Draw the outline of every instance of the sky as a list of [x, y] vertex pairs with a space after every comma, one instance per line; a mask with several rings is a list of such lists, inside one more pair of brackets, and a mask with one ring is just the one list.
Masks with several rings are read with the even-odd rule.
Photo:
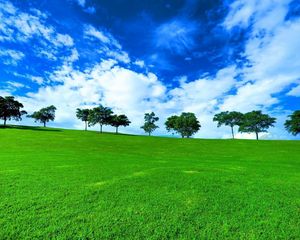
[[[132, 123], [129, 127], [120, 129], [124, 133], [143, 134], [142, 128], [144, 113], [154, 111], [159, 118], [159, 129], [154, 133], [161, 136], [168, 135], [164, 127], [165, 120], [169, 116], [183, 112], [194, 112], [202, 125], [201, 130], [194, 136], [201, 138], [230, 138], [230, 129], [226, 127], [217, 128], [217, 124], [211, 120], [215, 114], [222, 111], [240, 111], [244, 113], [253, 110], [260, 110], [278, 119], [275, 127], [260, 135], [263, 139], [296, 139], [284, 130], [284, 123], [288, 115], [300, 108], [300, 0], [238, 0], [234, 1], [178, 0], [47, 0], [0, 0], [0, 96], [13, 95], [24, 104], [24, 108], [29, 113], [50, 105], [57, 106], [56, 120], [48, 126], [81, 129], [85, 126], [75, 116], [76, 108], [91, 108], [101, 104], [112, 108], [115, 113], [127, 115]], [[238, 138], [254, 138], [253, 134], [236, 133]], [[21, 124], [38, 125], [31, 119], [24, 118]], [[106, 131], [111, 131], [111, 127], [105, 127]]]

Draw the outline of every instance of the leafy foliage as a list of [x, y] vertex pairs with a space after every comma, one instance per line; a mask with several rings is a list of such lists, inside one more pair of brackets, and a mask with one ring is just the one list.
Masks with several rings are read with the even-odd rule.
[[38, 111], [37, 111], [30, 115], [27, 116], [35, 119], [35, 122], [39, 122], [43, 123], [44, 127], [46, 127], [46, 123], [50, 121], [54, 121], [55, 117], [55, 115], [56, 107], [52, 105], [45, 108], [43, 108]]
[[253, 111], [245, 114], [244, 115], [243, 120], [241, 123], [239, 127], [239, 131], [242, 132], [246, 133], [250, 133], [254, 132], [256, 135], [256, 139], [258, 139], [258, 133], [263, 132], [267, 132], [268, 128], [273, 127], [276, 122], [276, 118], [270, 117], [269, 115], [265, 114], [264, 114], [260, 111]]
[[288, 132], [294, 135], [298, 135], [300, 132], [300, 110], [296, 110], [298, 111], [294, 111], [292, 115], [289, 115], [289, 119], [285, 121], [285, 127]]
[[145, 121], [143, 126], [140, 127], [145, 131], [145, 132], [149, 134], [149, 137], [153, 131], [158, 128], [160, 128], [155, 124], [159, 119], [159, 117], [156, 117], [155, 113], [153, 112], [149, 113], [145, 113], [144, 120]]
[[99, 124], [100, 126], [100, 131], [102, 134], [102, 129], [103, 125], [109, 125], [111, 122], [113, 112], [110, 108], [100, 105], [100, 106], [95, 108], [91, 110], [90, 111], [88, 118], [89, 125], [92, 126]]
[[174, 116], [169, 117], [165, 123], [166, 127], [167, 130], [176, 132], [180, 134], [182, 138], [186, 137], [188, 138], [190, 137], [198, 131], [200, 130], [201, 126], [194, 113], [185, 112], [178, 116], [174, 115]]
[[76, 112], [76, 115], [79, 120], [80, 118], [80, 120], [85, 122], [85, 130], [87, 130], [88, 122], [88, 118], [90, 113], [90, 109], [80, 109], [78, 108]]
[[169, 117], [165, 123], [165, 124], [167, 131], [172, 131], [178, 128], [179, 116], [174, 115], [174, 116]]
[[27, 114], [27, 112], [23, 110], [20, 110], [23, 108], [23, 104], [15, 100], [13, 96], [9, 96], [5, 97], [0, 96], [0, 119], [4, 120], [4, 126], [6, 126], [6, 124], [7, 120], [11, 120], [12, 119], [18, 121], [22, 120], [22, 115]]
[[239, 112], [233, 111], [232, 112], [226, 111], [227, 112], [222, 112], [215, 115], [213, 119], [213, 121], [219, 122], [218, 123], [218, 127], [223, 126], [221, 125], [230, 126], [231, 128], [231, 129], [233, 140], [234, 138], [234, 129], [233, 131], [234, 126], [239, 126], [241, 123], [243, 119], [243, 114]]
[[126, 115], [122, 114], [120, 115], [113, 115], [110, 122], [110, 125], [116, 128], [116, 133], [118, 133], [118, 128], [121, 126], [125, 126], [123, 127], [129, 126], [130, 122], [131, 123]]

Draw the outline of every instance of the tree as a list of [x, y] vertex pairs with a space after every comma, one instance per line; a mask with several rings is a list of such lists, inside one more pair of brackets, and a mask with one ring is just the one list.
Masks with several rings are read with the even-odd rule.
[[167, 131], [172, 132], [170, 131], [179, 132], [175, 129], [178, 129], [179, 116], [174, 115], [170, 117], [169, 117], [165, 123], [165, 124]]
[[253, 111], [245, 114], [244, 115], [243, 119], [239, 127], [239, 131], [242, 132], [249, 133], [253, 132], [256, 134], [256, 138], [258, 141], [258, 134], [262, 132], [267, 132], [268, 128], [273, 127], [276, 122], [276, 118], [270, 117], [269, 115], [265, 114], [264, 114], [260, 111]]
[[100, 126], [100, 131], [102, 134], [102, 129], [103, 125], [109, 125], [111, 122], [111, 120], [113, 112], [110, 108], [100, 105], [100, 106], [95, 108], [91, 110], [89, 115], [88, 120], [90, 126], [95, 126], [93, 125], [99, 124]]
[[290, 118], [286, 120], [285, 124], [284, 124], [287, 131], [292, 134], [296, 136], [297, 135], [300, 133], [300, 110], [296, 110], [298, 111], [294, 111], [293, 114], [288, 116]]
[[7, 121], [12, 119], [18, 121], [22, 120], [22, 115], [27, 114], [27, 112], [23, 110], [20, 110], [23, 108], [23, 104], [15, 100], [13, 96], [9, 96], [5, 97], [0, 96], [0, 120], [1, 118], [4, 122], [4, 126], [6, 126]]
[[88, 122], [89, 112], [90, 114], [90, 109], [80, 109], [78, 108], [76, 112], [76, 115], [79, 120], [80, 118], [80, 120], [85, 122], [85, 131], [87, 131]]
[[145, 113], [144, 118], [144, 125], [140, 127], [150, 136], [153, 131], [158, 128], [160, 128], [155, 124], [159, 119], [159, 117], [156, 117], [155, 113], [153, 112], [149, 113]]
[[54, 121], [55, 117], [55, 115], [56, 107], [52, 105], [47, 107], [46, 107], [39, 110], [30, 115], [27, 116], [36, 120], [35, 121], [35, 122], [39, 122], [43, 123], [43, 126], [46, 127], [46, 123], [50, 121]]
[[239, 112], [234, 111], [230, 112], [226, 111], [227, 112], [222, 112], [215, 115], [213, 119], [213, 121], [219, 122], [218, 123], [218, 127], [223, 126], [221, 125], [230, 126], [231, 128], [232, 137], [234, 140], [234, 126], [239, 126], [241, 123], [243, 118], [243, 114]]
[[116, 128], [116, 134], [118, 134], [118, 128], [121, 126], [125, 126], [123, 127], [130, 126], [128, 125], [132, 122], [130, 122], [126, 115], [122, 114], [123, 115], [113, 115], [110, 122], [110, 125]]
[[166, 127], [167, 130], [176, 132], [180, 134], [182, 138], [186, 137], [188, 138], [190, 137], [198, 131], [200, 130], [201, 126], [194, 113], [187, 112], [183, 112], [180, 116], [176, 116], [176, 115], [169, 117], [165, 123]]

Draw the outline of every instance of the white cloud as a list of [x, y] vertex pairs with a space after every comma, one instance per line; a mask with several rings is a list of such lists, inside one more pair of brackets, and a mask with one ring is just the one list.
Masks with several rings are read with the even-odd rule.
[[21, 61], [25, 56], [25, 54], [23, 52], [10, 49], [0, 49], [0, 57], [4, 58], [3, 63], [7, 65], [17, 65], [19, 61]]
[[[167, 117], [173, 114], [178, 114], [183, 111], [191, 111], [195, 113], [202, 124], [202, 129], [195, 137], [222, 138], [230, 138], [230, 130], [225, 127], [218, 128], [212, 119], [220, 104], [229, 91], [234, 88], [236, 82], [235, 77], [239, 72], [234, 66], [222, 69], [213, 77], [206, 77], [194, 81], [188, 82], [186, 78], [181, 78], [179, 87], [168, 90], [162, 82], [153, 73], [143, 74], [118, 66], [116, 60], [105, 60], [89, 68], [82, 71], [77, 70], [67, 63], [51, 74], [50, 79], [59, 82], [59, 85], [42, 87], [36, 92], [29, 93], [27, 96], [20, 99], [24, 104], [27, 111], [32, 112], [39, 108], [53, 104], [58, 108], [57, 113], [57, 117], [55, 122], [56, 126], [62, 126], [72, 128], [81, 128], [82, 124], [75, 117], [76, 108], [81, 107], [86, 107], [90, 108], [100, 103], [113, 108], [114, 112], [127, 114], [132, 122], [131, 126], [123, 131], [134, 133], [143, 133], [139, 127], [143, 124], [143, 116], [145, 112], [154, 111], [160, 118], [159, 124], [160, 128], [155, 133], [159, 135], [165, 135], [167, 133], [164, 127], [164, 122]], [[280, 125], [279, 129], [271, 130], [270, 134], [262, 134], [261, 138], [283, 138], [285, 136]], [[244, 138], [252, 138], [254, 135], [241, 134], [237, 134], [237, 137]], [[230, 110], [235, 110], [240, 103], [236, 102]], [[113, 130], [107, 127], [106, 130]]]
[[[231, 4], [230, 11], [223, 24], [229, 31], [234, 27], [239, 27], [241, 28], [250, 27], [250, 34], [249, 38], [246, 42], [244, 56], [249, 62], [249, 66], [245, 66], [240, 70], [244, 80], [238, 85], [236, 85], [236, 92], [229, 95], [224, 99], [224, 103], [219, 106], [220, 110], [230, 110], [234, 109], [244, 112], [256, 109], [261, 109], [279, 118], [276, 128], [272, 128], [269, 134], [263, 134], [262, 138], [278, 138], [287, 137], [287, 134], [283, 127], [284, 120], [288, 115], [281, 109], [282, 114], [277, 114], [275, 110], [270, 110], [275, 104], [280, 103], [280, 97], [292, 85], [299, 83], [300, 69], [300, 59], [298, 53], [300, 49], [300, 43], [298, 39], [300, 35], [300, 19], [286, 20], [286, 16], [289, 10], [288, 4], [292, 1], [285, 0], [279, 1], [273, 1], [269, 0], [263, 1], [252, 1], [240, 0]], [[296, 87], [287, 93], [292, 96], [297, 96], [299, 89]]]
[[18, 82], [8, 81], [6, 83], [14, 88], [18, 89], [16, 88], [22, 88], [27, 87], [23, 84]]
[[298, 85], [298, 86], [291, 89], [287, 94], [287, 95], [291, 96], [300, 97], [300, 85]]
[[249, 23], [251, 16], [254, 14], [256, 1], [248, 1], [238, 0], [231, 4], [229, 13], [226, 18], [223, 24], [226, 28], [230, 29], [235, 26], [238, 25], [242, 27], [247, 27]]
[[86, 25], [84, 31], [85, 36], [88, 37], [93, 37], [101, 41], [102, 43], [107, 44], [108, 44], [115, 47], [119, 49], [121, 49], [121, 46], [117, 40], [108, 32], [107, 31], [105, 32], [97, 29], [91, 25]]
[[30, 79], [34, 82], [35, 82], [40, 85], [44, 83], [44, 79], [41, 77], [35, 76], [31, 76]]
[[19, 90], [21, 88], [28, 88], [27, 86], [22, 83], [14, 81], [5, 81], [7, 82], [3, 82], [2, 86], [0, 88], [0, 96], [9, 96], [13, 95], [15, 91]]
[[2, 0], [0, 2], [0, 11], [5, 11], [7, 13], [11, 14], [15, 14], [17, 10], [11, 2]]
[[130, 59], [128, 54], [124, 51], [108, 51], [107, 54], [108, 57], [112, 57], [117, 60], [121, 62], [128, 63], [126, 64], [130, 63]]
[[251, 23], [255, 23], [255, 27], [262, 27], [267, 28], [270, 30], [275, 26], [283, 21], [285, 16], [287, 13], [289, 3], [293, 0], [266, 0], [262, 1], [258, 0], [238, 0], [229, 5], [229, 12], [226, 17], [222, 25], [229, 30], [235, 27], [240, 27], [244, 28], [248, 27]]
[[244, 84], [238, 86], [236, 94], [229, 95], [221, 107], [224, 111], [235, 107], [237, 110], [246, 111], [257, 108], [267, 108], [281, 101], [273, 94], [281, 93], [291, 85], [298, 81], [300, 74], [300, 60], [299, 55], [300, 43], [298, 39], [300, 35], [300, 19], [286, 21], [285, 17], [288, 12], [288, 3], [291, 1], [239, 1], [232, 4], [231, 11], [228, 15], [225, 21], [225, 26], [228, 27], [240, 26], [241, 19], [246, 22], [247, 17], [239, 18], [240, 14], [251, 8], [251, 14], [252, 24], [249, 40], [246, 42], [244, 55], [250, 63], [250, 67], [243, 67], [240, 72], [243, 74]]
[[24, 79], [29, 80], [33, 82], [35, 82], [40, 85], [44, 83], [44, 79], [43, 78], [39, 76], [35, 76], [28, 74], [22, 74], [15, 72], [12, 73], [15, 77]]
[[170, 93], [175, 108], [176, 105], [177, 109], [179, 105], [182, 105], [182, 111], [191, 111], [199, 113], [203, 111], [212, 111], [216, 106], [219, 100], [223, 98], [225, 94], [233, 88], [236, 82], [235, 77], [237, 75], [237, 71], [235, 67], [227, 67], [229, 68], [222, 69], [218, 71], [215, 77], [208, 77], [201, 79], [195, 80], [187, 83], [183, 80], [180, 81], [180, 87], [171, 90]]
[[137, 60], [134, 62], [132, 63], [134, 64], [140, 67], [140, 68], [144, 68], [145, 66], [145, 62], [142, 60]]
[[105, 36], [107, 35], [105, 34], [101, 31], [97, 30], [96, 28], [91, 25], [87, 25], [85, 28], [85, 35], [87, 36], [91, 36], [99, 40], [104, 43], [110, 43], [110, 41], [109, 37]]
[[89, 14], [95, 14], [96, 12], [96, 8], [92, 6], [87, 7], [87, 3], [86, 0], [74, 0], [79, 6], [83, 8], [83, 11]]
[[155, 45], [159, 48], [166, 49], [172, 52], [179, 54], [183, 54], [187, 51], [193, 48], [195, 44], [194, 36], [196, 32], [199, 32], [199, 27], [197, 23], [189, 21], [185, 19], [174, 19], [159, 26], [155, 31], [153, 40]]
[[0, 41], [5, 42], [5, 41], [14, 42], [18, 41], [21, 42], [27, 42], [35, 37], [39, 40], [41, 44], [46, 45], [52, 44], [57, 47], [61, 47], [65, 46], [68, 47], [74, 45], [73, 39], [69, 35], [65, 34], [57, 33], [54, 27], [47, 25], [45, 22], [48, 16], [46, 14], [42, 14], [39, 10], [31, 9], [32, 14], [27, 13], [23, 12], [11, 4], [4, 1], [0, 1]]
[[97, 46], [98, 45], [94, 44], [94, 47], [99, 48], [98, 51], [101, 54], [105, 54], [107, 58], [113, 58], [116, 60], [127, 64], [130, 63], [130, 57], [129, 57], [127, 52], [123, 51], [121, 46], [119, 43], [109, 32], [97, 30], [96, 28], [91, 25], [86, 25], [84, 30], [84, 34], [86, 38], [100, 40], [101, 45]]
[[70, 123], [69, 127], [73, 127], [78, 126], [78, 122], [75, 117], [75, 112], [77, 107], [85, 106], [90, 107], [100, 103], [111, 107], [117, 112], [121, 113], [126, 113], [133, 122], [134, 130], [138, 129], [143, 119], [144, 110], [154, 108], [161, 100], [164, 97], [166, 89], [154, 74], [149, 73], [148, 75], [140, 74], [116, 65], [116, 61], [112, 60], [107, 60], [95, 65], [93, 68], [83, 71], [75, 70], [69, 65], [65, 65], [60, 69], [55, 72], [49, 77], [61, 82], [61, 84], [51, 87], [50, 86], [42, 87], [35, 93], [29, 93], [27, 97], [22, 97], [22, 101], [25, 105], [28, 111], [33, 111], [41, 107], [53, 104], [58, 108], [56, 123], [61, 124]]
[[[200, 120], [203, 127], [197, 136], [206, 137], [221, 137], [228, 132], [225, 130], [216, 129], [216, 124], [212, 122], [213, 114], [212, 112], [218, 103], [218, 100], [223, 98], [226, 93], [233, 87], [235, 81], [234, 77], [237, 73], [235, 67], [229, 67], [221, 70], [212, 78], [205, 78], [190, 82], [180, 81], [180, 86], [169, 91], [154, 73], [143, 74], [118, 66], [116, 60], [105, 60], [91, 68], [83, 71], [75, 70], [69, 65], [64, 65], [49, 77], [54, 81], [60, 82], [60, 84], [52, 87], [48, 86], [40, 88], [37, 93], [31, 93], [26, 97], [21, 98], [28, 111], [33, 111], [38, 108], [53, 104], [58, 108], [56, 123], [70, 127], [76, 127], [81, 126], [75, 117], [75, 111], [77, 107], [91, 107], [100, 103], [112, 107], [115, 112], [127, 114], [131, 120], [133, 124], [126, 130], [130, 132], [142, 133], [139, 127], [142, 125], [144, 112], [155, 111], [160, 118], [159, 124], [161, 128], [155, 132], [158, 134], [167, 134], [164, 126], [164, 122], [167, 117], [172, 114], [176, 114], [182, 111], [191, 111], [196, 113]], [[210, 88], [211, 94], [206, 90]]]
[[35, 48], [34, 51], [36, 56], [41, 57], [39, 58], [45, 59], [45, 58], [52, 61], [56, 61], [58, 58], [58, 53], [55, 49], [39, 48]]
[[[21, 44], [21, 46], [28, 46], [27, 53], [30, 57], [35, 56], [45, 60], [58, 61], [68, 64], [72, 64], [79, 59], [79, 54], [77, 50], [74, 46], [74, 41], [72, 37], [67, 34], [59, 33], [54, 26], [47, 23], [49, 16], [37, 9], [31, 9], [27, 12], [17, 8], [11, 3], [0, 0], [0, 41], [14, 45]], [[16, 50], [0, 48], [0, 56], [3, 63], [9, 65], [16, 65], [26, 57], [24, 53]], [[47, 83], [44, 79], [38, 76], [32, 76], [29, 74], [23, 74], [22, 78], [31, 80], [33, 82], [39, 85]], [[29, 66], [33, 68], [36, 66]]]
[[10, 91], [6, 89], [0, 89], [0, 96], [11, 96], [12, 93]]
[[66, 34], [62, 34], [58, 33], [56, 36], [56, 41], [53, 43], [57, 46], [65, 46], [69, 47], [74, 45], [73, 39], [68, 35]]
[[64, 60], [70, 64], [78, 60], [79, 58], [79, 54], [76, 48], [73, 48], [71, 51], [71, 55], [70, 55], [66, 57], [65, 58]]

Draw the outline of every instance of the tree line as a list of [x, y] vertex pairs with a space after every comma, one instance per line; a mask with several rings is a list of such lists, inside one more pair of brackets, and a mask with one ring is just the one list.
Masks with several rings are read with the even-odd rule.
[[[255, 133], [257, 140], [260, 133], [265, 132], [276, 123], [276, 118], [270, 116], [259, 111], [252, 111], [244, 114], [236, 111], [226, 111], [215, 114], [213, 121], [217, 123], [217, 127], [226, 126], [230, 127], [232, 138], [235, 139], [234, 131], [234, 127], [238, 127], [238, 132], [245, 133]], [[3, 121], [4, 127], [7, 125], [7, 121], [13, 120], [17, 121], [21, 121], [24, 115], [35, 120], [35, 122], [41, 122], [45, 128], [49, 121], [55, 121], [55, 115], [56, 107], [52, 105], [41, 109], [29, 115], [25, 110], [21, 110], [25, 107], [12, 96], [4, 97], [0, 96], [0, 117]], [[99, 131], [102, 133], [103, 126], [108, 125], [115, 127], [117, 133], [120, 126], [126, 127], [130, 125], [131, 122], [125, 114], [114, 114], [111, 108], [100, 105], [92, 109], [82, 109], [78, 108], [76, 111], [76, 117], [85, 123], [85, 131], [89, 127], [99, 124]], [[173, 134], [178, 134], [183, 138], [189, 138], [200, 130], [201, 125], [194, 113], [188, 112], [184, 112], [179, 115], [169, 116], [165, 122], [166, 129]], [[289, 116], [284, 125], [286, 130], [290, 133], [296, 136], [300, 133], [300, 110], [296, 110]], [[159, 127], [157, 123], [159, 119], [154, 112], [144, 114], [144, 123], [141, 127], [149, 136]]]
[[77, 118], [84, 122], [85, 122], [85, 130], [87, 130], [87, 127], [93, 126], [99, 123], [99, 127], [101, 134], [102, 132], [103, 125], [109, 125], [115, 127], [116, 131], [117, 134], [118, 132], [118, 128], [121, 126], [125, 127], [130, 125], [131, 122], [129, 121], [128, 117], [124, 114], [114, 114], [110, 107], [109, 108], [101, 105], [98, 107], [96, 107], [92, 109], [77, 109], [76, 114]]

